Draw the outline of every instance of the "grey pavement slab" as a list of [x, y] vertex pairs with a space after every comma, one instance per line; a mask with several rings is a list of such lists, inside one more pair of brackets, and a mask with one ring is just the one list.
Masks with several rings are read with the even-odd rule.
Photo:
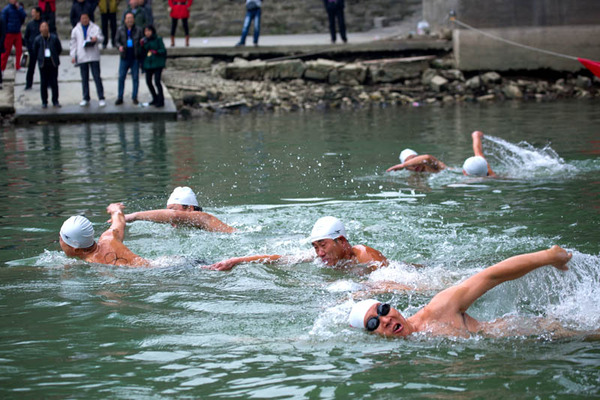
[[15, 121], [20, 122], [59, 121], [70, 122], [108, 120], [121, 120], [172, 119], [176, 118], [177, 111], [173, 101], [167, 89], [163, 86], [165, 97], [165, 107], [161, 108], [151, 107], [143, 107], [142, 103], [151, 101], [151, 97], [145, 82], [145, 75], [140, 73], [140, 79], [138, 95], [139, 105], [134, 105], [131, 101], [132, 82], [130, 74], [126, 79], [125, 86], [124, 104], [119, 106], [114, 105], [117, 98], [118, 88], [118, 76], [119, 56], [113, 55], [102, 55], [101, 60], [101, 76], [103, 81], [104, 93], [107, 105], [103, 107], [98, 107], [98, 99], [95, 85], [91, 76], [89, 84], [91, 101], [89, 105], [84, 107], [79, 106], [82, 96], [80, 70], [72, 64], [69, 56], [65, 55], [61, 57], [58, 76], [59, 84], [59, 101], [62, 108], [53, 108], [51, 102], [51, 90], [48, 91], [49, 99], [49, 106], [46, 110], [42, 108], [39, 79], [39, 72], [36, 68], [32, 90], [25, 90], [25, 70], [23, 69], [15, 74], [14, 95]]

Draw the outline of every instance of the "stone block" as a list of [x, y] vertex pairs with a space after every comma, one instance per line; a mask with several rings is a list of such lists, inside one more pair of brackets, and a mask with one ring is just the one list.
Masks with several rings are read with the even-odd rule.
[[482, 75], [481, 79], [485, 85], [500, 83], [502, 79], [501, 75], [496, 72], [491, 71], [493, 72], [488, 72]]
[[211, 68], [213, 60], [213, 57], [180, 57], [178, 58], [167, 58], [167, 67], [176, 69], [187, 70], [204, 69]]
[[388, 83], [402, 81], [400, 80], [415, 78], [420, 76], [422, 72], [428, 68], [430, 57], [411, 57], [409, 58], [404, 58], [383, 60], [368, 62], [364, 64], [368, 66], [370, 72], [370, 76], [373, 83]]
[[237, 60], [234, 63], [228, 64], [224, 67], [223, 76], [225, 79], [242, 80], [263, 80], [265, 72], [267, 68], [267, 63], [261, 60], [247, 61], [246, 60], [242, 61]]
[[519, 99], [523, 97], [523, 93], [522, 92], [518, 86], [512, 83], [509, 84], [504, 86], [502, 89], [503, 94], [509, 99]]
[[306, 62], [306, 68], [304, 72], [304, 78], [310, 80], [324, 81], [328, 81], [330, 72], [334, 70], [343, 66], [344, 64], [329, 60], [323, 59], [318, 59], [314, 61], [310, 61]]
[[300, 60], [296, 59], [294, 60], [287, 60], [283, 61], [271, 62], [267, 63], [264, 73], [264, 79], [281, 80], [288, 80], [301, 78], [303, 76], [305, 69], [305, 64]]
[[351, 63], [345, 65], [338, 70], [339, 76], [339, 81], [341, 84], [354, 86], [363, 84], [365, 82], [367, 74], [367, 67], [359, 63]]
[[448, 83], [448, 80], [442, 77], [443, 76], [436, 75], [431, 79], [430, 83], [430, 87], [434, 90], [438, 92], [442, 91]]

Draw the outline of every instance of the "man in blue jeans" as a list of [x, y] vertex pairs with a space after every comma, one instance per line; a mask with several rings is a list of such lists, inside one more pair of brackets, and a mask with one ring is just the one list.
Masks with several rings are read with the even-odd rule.
[[137, 105], [138, 101], [137, 97], [139, 84], [139, 69], [140, 43], [143, 33], [141, 28], [135, 25], [135, 17], [133, 13], [127, 13], [125, 16], [125, 23], [118, 29], [115, 40], [116, 46], [120, 53], [119, 75], [118, 88], [118, 97], [114, 105], [119, 105], [123, 104], [124, 88], [128, 70], [131, 70], [133, 84], [132, 97], [133, 104]]
[[240, 40], [235, 46], [245, 46], [245, 42], [249, 31], [252, 20], [254, 20], [253, 42], [255, 46], [258, 46], [258, 42], [260, 33], [260, 24], [261, 14], [262, 0], [246, 0], [246, 10], [247, 10], [245, 19]]

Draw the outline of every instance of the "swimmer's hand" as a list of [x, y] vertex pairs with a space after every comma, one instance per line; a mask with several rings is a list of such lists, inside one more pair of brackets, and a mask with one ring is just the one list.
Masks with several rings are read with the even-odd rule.
[[222, 271], [228, 271], [241, 262], [242, 261], [238, 258], [230, 258], [232, 259], [225, 260], [208, 266], [204, 266], [203, 268], [208, 269]]
[[572, 253], [568, 252], [562, 248], [556, 245], [555, 245], [547, 251], [550, 253], [552, 261], [549, 263], [554, 267], [562, 271], [566, 271], [569, 269], [566, 264], [569, 262], [572, 257]]
[[123, 211], [125, 207], [123, 204], [124, 203], [111, 203], [107, 208], [107, 213], [112, 215], [113, 213], [117, 212], [123, 213]]

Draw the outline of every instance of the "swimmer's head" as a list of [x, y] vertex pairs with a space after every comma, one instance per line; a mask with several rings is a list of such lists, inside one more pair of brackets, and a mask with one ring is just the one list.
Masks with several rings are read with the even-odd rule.
[[472, 156], [465, 160], [463, 167], [463, 171], [465, 175], [476, 176], [487, 176], [488, 172], [488, 166], [487, 162], [483, 157], [479, 156]]
[[354, 305], [349, 316], [349, 322], [352, 327], [364, 329], [370, 332], [386, 336], [399, 336], [403, 337], [411, 334], [411, 326], [405, 318], [394, 308], [389, 305], [373, 299], [368, 299], [359, 302]]
[[311, 243], [314, 242], [325, 239], [336, 239], [340, 237], [346, 237], [346, 233], [345, 228], [342, 222], [337, 218], [331, 216], [327, 216], [321, 218], [317, 220], [313, 227], [309, 240]]
[[174, 189], [167, 202], [167, 209], [171, 205], [177, 205], [199, 207], [198, 202], [196, 196], [192, 190], [192, 189], [186, 186], [187, 187], [177, 187]]
[[365, 317], [370, 308], [375, 304], [379, 304], [380, 302], [374, 299], [368, 299], [355, 303], [349, 315], [349, 323], [351, 327], [365, 329]]
[[82, 216], [72, 216], [64, 222], [60, 230], [60, 237], [64, 243], [73, 248], [78, 249], [83, 249], [91, 247], [94, 243], [94, 229], [90, 221], [86, 218]]
[[410, 156], [416, 156], [419, 154], [418, 153], [411, 149], [407, 148], [400, 153], [399, 158], [401, 163], [403, 163], [408, 160]]

